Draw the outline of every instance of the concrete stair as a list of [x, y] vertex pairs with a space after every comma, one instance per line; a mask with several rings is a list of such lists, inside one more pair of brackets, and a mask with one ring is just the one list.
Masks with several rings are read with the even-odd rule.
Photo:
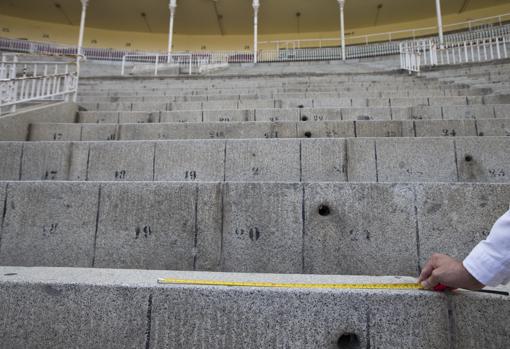
[[322, 283], [413, 282], [429, 256], [436, 251], [462, 259], [487, 235], [494, 221], [510, 207], [510, 97], [501, 82], [510, 68], [506, 64], [445, 68], [418, 78], [396, 73], [321, 74], [245, 76], [213, 76], [198, 78], [83, 78], [79, 99], [80, 111], [72, 115], [34, 120], [0, 143], [0, 226], [0, 314], [0, 348], [70, 347], [147, 348], [415, 348], [504, 348], [510, 341], [510, 327], [504, 317], [510, 309], [510, 297], [464, 291], [442, 294], [416, 290], [324, 290], [158, 285], [158, 277], [219, 280]]

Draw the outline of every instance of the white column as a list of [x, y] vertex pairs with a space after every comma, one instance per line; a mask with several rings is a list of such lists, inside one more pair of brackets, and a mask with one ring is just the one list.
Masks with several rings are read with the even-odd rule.
[[77, 72], [79, 77], [80, 69], [80, 63], [82, 55], [83, 48], [84, 34], [85, 29], [86, 13], [88, 5], [89, 0], [81, 0], [82, 5], [82, 9], [80, 27], [78, 46], [77, 55]]
[[442, 17], [441, 4], [441, 0], [436, 0], [436, 12], [437, 16], [438, 28], [439, 40], [440, 48], [443, 48], [444, 44], [443, 27]]
[[339, 5], [340, 9], [340, 30], [341, 40], [342, 56], [342, 60], [346, 60], [345, 40], [345, 29], [344, 16], [344, 12], [345, 0], [338, 0]]
[[174, 17], [177, 5], [177, 0], [171, 0], [169, 1], [170, 19], [169, 27], [168, 46], [168, 58], [170, 62], [170, 57], [172, 52], [173, 40], [173, 39]]
[[259, 11], [260, 4], [259, 0], [253, 0], [253, 4], [252, 4], [254, 12], [254, 40], [253, 51], [254, 55], [253, 59], [253, 63], [257, 64], [258, 46], [258, 9]]

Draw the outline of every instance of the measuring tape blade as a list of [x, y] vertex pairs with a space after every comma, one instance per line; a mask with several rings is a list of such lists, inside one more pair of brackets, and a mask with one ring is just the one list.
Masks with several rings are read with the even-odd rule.
[[365, 283], [357, 284], [353, 283], [337, 284], [329, 284], [289, 283], [256, 282], [217, 281], [215, 280], [191, 280], [167, 278], [162, 278], [158, 279], [158, 284], [183, 285], [217, 286], [238, 287], [274, 288], [314, 289], [382, 289], [405, 290], [419, 290], [424, 288], [421, 285], [416, 283]]

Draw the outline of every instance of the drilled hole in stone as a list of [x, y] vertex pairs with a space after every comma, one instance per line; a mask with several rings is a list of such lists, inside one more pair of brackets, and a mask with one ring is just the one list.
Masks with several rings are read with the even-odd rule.
[[330, 214], [330, 210], [329, 207], [325, 205], [321, 205], [318, 210], [319, 214], [319, 215], [324, 216], [328, 216]]
[[298, 105], [298, 108], [303, 109], [304, 107], [304, 105]]
[[485, 133], [481, 132], [480, 131], [479, 136], [484, 136], [484, 134]]
[[360, 348], [360, 343], [359, 339], [357, 335], [353, 333], [347, 333], [340, 336], [337, 342], [337, 347], [340, 349], [355, 349]]
[[308, 121], [308, 117], [307, 116], [303, 116], [302, 119], [302, 121]]
[[4, 274], [4, 276], [14, 276], [18, 274], [16, 273], [6, 273], [8, 274]]
[[471, 162], [473, 159], [474, 158], [470, 155], [466, 155], [465, 157], [465, 161], [467, 162]]
[[305, 137], [307, 138], [311, 138], [312, 137], [312, 133], [309, 131], [308, 131], [304, 133]]

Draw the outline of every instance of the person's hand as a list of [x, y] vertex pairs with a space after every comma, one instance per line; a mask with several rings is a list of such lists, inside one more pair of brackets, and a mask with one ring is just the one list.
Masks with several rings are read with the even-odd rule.
[[439, 284], [453, 288], [460, 288], [472, 290], [479, 290], [486, 287], [477, 280], [467, 271], [462, 263], [448, 256], [439, 254], [434, 254], [428, 261], [423, 269], [418, 281], [426, 289], [432, 289]]

